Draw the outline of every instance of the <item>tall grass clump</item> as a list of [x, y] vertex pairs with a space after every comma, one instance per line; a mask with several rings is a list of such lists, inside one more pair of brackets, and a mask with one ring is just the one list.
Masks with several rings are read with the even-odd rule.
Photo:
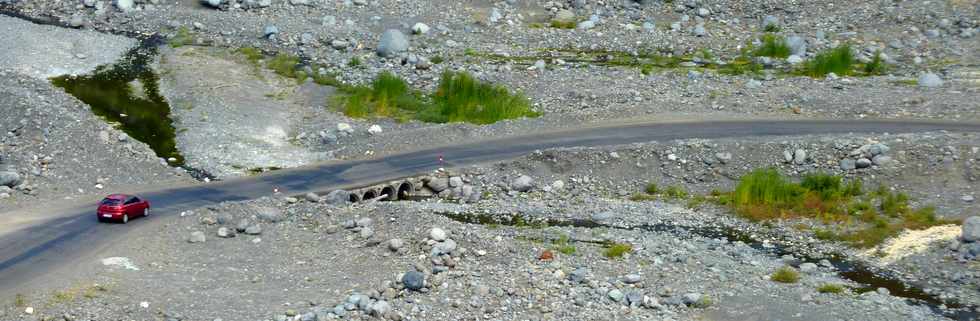
[[411, 90], [406, 81], [388, 71], [380, 73], [370, 86], [361, 86], [342, 88], [344, 95], [339, 96], [342, 102], [343, 110], [346, 116], [357, 118], [382, 117], [401, 118], [408, 112], [416, 112], [424, 108], [425, 104], [421, 99], [419, 94]]
[[794, 268], [790, 267], [781, 267], [770, 276], [770, 280], [782, 283], [795, 283], [799, 281], [800, 277], [799, 273]]
[[434, 107], [419, 115], [421, 120], [431, 122], [466, 122], [478, 124], [490, 124], [501, 120], [525, 117], [534, 117], [539, 114], [531, 110], [530, 101], [522, 94], [509, 92], [507, 88], [501, 86], [479, 81], [467, 72], [446, 72], [442, 74], [437, 91], [432, 97]]
[[784, 38], [780, 36], [769, 34], [767, 34], [762, 37], [761, 45], [757, 48], [755, 50], [753, 54], [756, 56], [761, 56], [779, 58], [786, 58], [791, 54], [791, 50], [786, 43]]
[[887, 66], [884, 60], [880, 51], [877, 51], [871, 61], [863, 66], [863, 72], [868, 75], [880, 75], [884, 74], [887, 70]]
[[525, 117], [535, 117], [539, 114], [531, 110], [530, 101], [521, 94], [509, 92], [505, 87], [479, 81], [466, 72], [447, 72], [442, 75], [437, 91], [430, 95], [424, 95], [410, 87], [406, 81], [389, 72], [383, 72], [368, 86], [342, 86], [338, 101], [339, 108], [348, 116], [357, 118], [378, 117], [392, 117], [400, 120], [415, 119], [433, 123], [464, 122], [479, 124], [490, 124], [501, 120]]
[[853, 74], [854, 56], [849, 45], [845, 44], [835, 48], [829, 49], [820, 53], [815, 57], [805, 63], [802, 72], [805, 75], [812, 77], [824, 77], [830, 73], [834, 73], [840, 76]]
[[754, 219], [776, 218], [782, 208], [789, 207], [800, 202], [805, 190], [798, 185], [791, 182], [784, 178], [774, 169], [767, 169], [763, 170], [757, 170], [742, 177], [732, 196], [733, 205], [747, 211], [756, 211], [761, 210], [762, 217], [755, 216]]

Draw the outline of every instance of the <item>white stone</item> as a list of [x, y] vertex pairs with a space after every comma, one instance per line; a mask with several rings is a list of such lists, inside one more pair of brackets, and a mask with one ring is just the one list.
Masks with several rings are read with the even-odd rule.
[[446, 240], [447, 236], [447, 233], [442, 229], [437, 227], [433, 227], [430, 231], [429, 235], [432, 240], [438, 241], [442, 241]]
[[371, 125], [368, 130], [369, 133], [373, 135], [382, 133], [382, 128], [378, 125]]

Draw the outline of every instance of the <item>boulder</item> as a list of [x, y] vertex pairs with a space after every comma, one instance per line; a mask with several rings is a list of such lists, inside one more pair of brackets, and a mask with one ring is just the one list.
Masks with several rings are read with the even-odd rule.
[[962, 238], [964, 242], [975, 242], [980, 240], [980, 216], [971, 216], [965, 220], [962, 226]]
[[510, 186], [511, 190], [521, 192], [525, 192], [529, 191], [534, 188], [534, 179], [526, 175], [522, 175], [511, 182]]
[[334, 205], [343, 205], [347, 204], [350, 200], [350, 192], [343, 190], [334, 190], [329, 193], [324, 197], [324, 201], [329, 204]]
[[409, 40], [401, 31], [394, 29], [384, 31], [377, 47], [377, 54], [383, 57], [392, 57], [409, 49]]
[[14, 187], [18, 185], [22, 182], [22, 178], [17, 172], [9, 171], [2, 171], [0, 174], [0, 186]]

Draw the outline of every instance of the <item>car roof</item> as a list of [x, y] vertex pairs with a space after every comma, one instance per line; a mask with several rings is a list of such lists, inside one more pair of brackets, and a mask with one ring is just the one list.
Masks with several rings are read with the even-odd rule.
[[118, 199], [122, 200], [132, 196], [133, 195], [121, 194], [112, 194], [105, 197], [108, 199]]

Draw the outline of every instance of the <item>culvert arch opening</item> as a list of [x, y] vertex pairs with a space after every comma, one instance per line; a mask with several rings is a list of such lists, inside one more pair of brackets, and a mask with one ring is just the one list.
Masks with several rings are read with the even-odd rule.
[[396, 194], [396, 190], [393, 186], [389, 185], [382, 188], [379, 196], [383, 195], [387, 195], [386, 197], [381, 200], [388, 201], [394, 201], [398, 200], [398, 195]]
[[377, 197], [377, 193], [373, 190], [368, 190], [364, 192], [362, 198], [361, 196], [362, 201], [366, 201], [374, 198]]
[[411, 182], [405, 181], [398, 185], [397, 190], [397, 195], [398, 199], [403, 200], [408, 200], [414, 191], [414, 186]]

